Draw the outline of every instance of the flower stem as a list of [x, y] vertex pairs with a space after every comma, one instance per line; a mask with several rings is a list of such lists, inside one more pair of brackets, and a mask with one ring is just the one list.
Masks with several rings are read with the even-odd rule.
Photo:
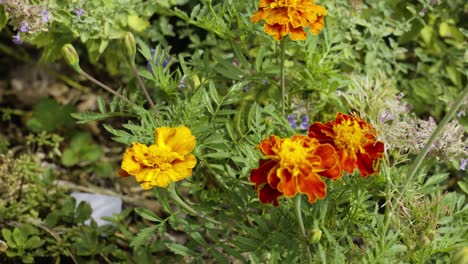
[[280, 45], [280, 78], [281, 98], [281, 107], [283, 116], [284, 116], [286, 112], [286, 108], [285, 104], [286, 96], [285, 76], [285, 58], [286, 48], [287, 38], [285, 37], [281, 40]]
[[301, 202], [302, 198], [301, 195], [297, 195], [295, 199], [295, 211], [300, 229], [300, 231], [302, 235], [304, 240], [304, 244], [306, 251], [308, 257], [309, 263], [312, 263], [312, 257], [308, 243], [305, 229], [302, 217]]
[[159, 119], [161, 119], [161, 116], [149, 94], [138, 72], [134, 63], [130, 63], [130, 65], [134, 74], [136, 77], [140, 87], [143, 91], [148, 102], [158, 118]]
[[135, 105], [134, 103], [127, 98], [121, 94], [117, 92], [108, 86], [97, 80], [87, 73], [80, 69], [79, 72], [82, 75], [89, 80], [96, 84], [110, 93], [118, 97], [124, 101], [131, 105]]
[[175, 184], [170, 184], [168, 187], [169, 196], [182, 208], [189, 213], [193, 215], [198, 216], [215, 224], [220, 225], [222, 224], [218, 221], [213, 219], [199, 212], [198, 212], [185, 202], [178, 194], [175, 188]]
[[[423, 148], [416, 158], [409, 170], [406, 182], [410, 182], [417, 172], [424, 159], [430, 150], [431, 147], [434, 142], [440, 135], [443, 131], [445, 127], [448, 123], [456, 114], [458, 110], [463, 103], [468, 94], [468, 85], [467, 85], [450, 110], [441, 121], [437, 128], [432, 134], [428, 141]], [[404, 193], [408, 184], [403, 187], [401, 194]]]

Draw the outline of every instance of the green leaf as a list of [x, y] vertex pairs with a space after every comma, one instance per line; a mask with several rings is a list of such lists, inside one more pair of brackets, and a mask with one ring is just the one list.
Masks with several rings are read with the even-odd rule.
[[13, 239], [16, 243], [18, 246], [22, 246], [26, 242], [27, 236], [20, 228], [15, 227], [13, 231]]
[[23, 263], [34, 263], [34, 257], [28, 255], [26, 256], [22, 256], [22, 258], [21, 258]]
[[468, 182], [462, 181], [458, 181], [458, 183], [457, 183], [459, 187], [463, 190], [464, 193], [465, 191], [465, 194], [468, 194]]
[[150, 221], [157, 222], [162, 222], [163, 220], [158, 216], [152, 212], [145, 208], [135, 208], [135, 212], [144, 218]]
[[136, 15], [129, 15], [127, 19], [127, 24], [128, 22], [129, 27], [138, 32], [142, 32], [143, 31], [151, 25], [147, 19], [143, 19]]
[[14, 240], [12, 238], [12, 232], [8, 229], [2, 229], [2, 234], [3, 238], [7, 243], [9, 247], [16, 248], [16, 244]]
[[81, 201], [78, 206], [76, 210], [76, 216], [75, 221], [78, 223], [82, 223], [87, 220], [90, 219], [92, 213], [92, 209], [89, 203], [85, 202], [86, 201]]
[[106, 111], [105, 103], [103, 98], [100, 96], [98, 96], [98, 101], [97, 99], [98, 104], [98, 108], [101, 113], [105, 113]]
[[188, 248], [183, 245], [172, 243], [174, 244], [166, 243], [166, 245], [169, 249], [170, 250], [176, 254], [183, 256], [197, 256], [197, 253]]
[[189, 234], [192, 238], [193, 239], [198, 243], [203, 246], [208, 247], [208, 244], [199, 232], [194, 232]]
[[8, 14], [5, 12], [4, 7], [3, 5], [0, 5], [0, 32], [7, 23], [9, 19]]
[[78, 156], [76, 155], [74, 150], [72, 149], [65, 149], [62, 154], [61, 159], [61, 163], [66, 166], [69, 167], [76, 165], [79, 161], [80, 161]]
[[26, 241], [25, 246], [26, 249], [35, 249], [41, 247], [45, 242], [45, 240], [43, 240], [37, 236], [32, 236], [34, 237], [31, 237]]
[[130, 244], [131, 247], [137, 248], [139, 247], [146, 242], [150, 240], [149, 239], [155, 232], [159, 225], [154, 225], [156, 226], [153, 226], [141, 229], [137, 236], [134, 238]]
[[34, 107], [33, 112], [31, 118], [27, 122], [27, 126], [31, 131], [36, 132], [45, 131], [50, 132], [55, 130], [68, 128], [73, 126], [73, 123], [70, 114], [76, 110], [72, 105], [60, 106], [55, 100], [48, 98], [44, 99], [40, 99], [38, 103]]
[[128, 117], [129, 115], [121, 113], [116, 113], [112, 112], [104, 113], [83, 112], [82, 112], [78, 113], [71, 113], [71, 116], [76, 119], [78, 119], [77, 123], [80, 124], [84, 124], [89, 122], [94, 121], [102, 120], [114, 117]]

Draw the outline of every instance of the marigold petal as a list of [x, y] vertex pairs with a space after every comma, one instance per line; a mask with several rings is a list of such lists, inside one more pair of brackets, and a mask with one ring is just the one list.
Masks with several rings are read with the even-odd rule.
[[351, 152], [345, 151], [339, 151], [338, 154], [340, 158], [340, 164], [343, 170], [351, 174], [357, 166], [357, 159], [356, 154]]
[[298, 40], [305, 40], [307, 36], [306, 33], [302, 27], [297, 27], [299, 28], [290, 28], [289, 31], [291, 38], [291, 40], [295, 41]]
[[297, 182], [297, 187], [299, 192], [303, 194], [307, 195], [308, 198], [310, 203], [314, 203], [317, 198], [322, 199], [326, 196], [326, 186], [325, 182], [322, 181], [319, 176], [314, 173], [310, 173], [307, 177], [298, 177]]
[[184, 126], [178, 127], [172, 128], [166, 127], [156, 128], [156, 145], [160, 147], [165, 147], [169, 150], [176, 152], [182, 155], [186, 155], [193, 150], [196, 144], [196, 139], [191, 133], [190, 129]]
[[271, 35], [274, 39], [279, 40], [281, 40], [283, 36], [287, 35], [288, 33], [285, 25], [273, 24], [275, 25], [265, 24], [264, 26], [264, 30], [267, 34]]
[[289, 170], [284, 168], [279, 168], [277, 171], [277, 175], [280, 180], [280, 181], [277, 186], [277, 189], [287, 197], [289, 198], [295, 196], [297, 193], [297, 187], [295, 177], [291, 174]]
[[259, 200], [263, 203], [267, 204], [272, 202], [275, 207], [279, 206], [278, 198], [283, 195], [282, 194], [282, 193], [278, 191], [279, 190], [273, 188], [269, 185], [264, 185], [258, 192], [259, 196]]
[[262, 18], [263, 20], [264, 12], [263, 10], [262, 10], [258, 10], [257, 12], [253, 14], [251, 20], [253, 24], [258, 23]]
[[321, 143], [333, 143], [333, 139], [334, 133], [332, 127], [319, 122], [315, 122], [309, 127], [308, 134], [309, 137], [318, 139]]
[[255, 189], [257, 190], [260, 185], [268, 183], [268, 175], [272, 169], [278, 163], [272, 160], [266, 160], [262, 159], [259, 163], [259, 167], [251, 170], [250, 181], [255, 184]]
[[362, 177], [366, 177], [375, 173], [374, 166], [374, 162], [372, 158], [368, 155], [365, 153], [357, 153], [357, 167], [360, 172], [361, 176]]
[[195, 166], [197, 162], [197, 161], [194, 155], [190, 154], [190, 155], [185, 156], [184, 160], [178, 160], [173, 162], [172, 164], [172, 168], [177, 175], [174, 179], [174, 181], [177, 181], [183, 179], [192, 175], [192, 170]]

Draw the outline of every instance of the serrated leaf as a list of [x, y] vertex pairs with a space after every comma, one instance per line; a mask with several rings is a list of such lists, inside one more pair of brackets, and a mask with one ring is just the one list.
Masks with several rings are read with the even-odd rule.
[[199, 232], [194, 232], [189, 234], [193, 240], [194, 240], [199, 243], [199, 244], [203, 246], [208, 247], [208, 244]]
[[157, 222], [162, 222], [163, 220], [158, 216], [152, 212], [145, 208], [134, 208], [135, 212], [144, 218], [150, 221]]
[[170, 250], [173, 252], [178, 255], [185, 256], [185, 257], [190, 256], [194, 257], [197, 256], [197, 253], [190, 249], [182, 245], [178, 244], [172, 244], [169, 243], [165, 244], [168, 248]]
[[[128, 117], [129, 115], [121, 113], [114, 113], [112, 112], [104, 113], [84, 112], [80, 112], [82, 113], [72, 113], [71, 116], [79, 121], [75, 122], [79, 124], [84, 124], [89, 122], [94, 121], [102, 120], [114, 117]], [[115, 103], [114, 107], [117, 105]]]
[[209, 94], [211, 98], [212, 98], [214, 103], [217, 105], [219, 105], [219, 96], [215, 87], [215, 85], [213, 81], [211, 80], [209, 83]]
[[153, 226], [141, 229], [140, 231], [130, 244], [131, 247], [135, 247], [136, 248], [140, 246], [145, 242], [149, 240], [150, 237], [154, 234], [156, 230], [156, 229], [160, 226], [157, 225]]

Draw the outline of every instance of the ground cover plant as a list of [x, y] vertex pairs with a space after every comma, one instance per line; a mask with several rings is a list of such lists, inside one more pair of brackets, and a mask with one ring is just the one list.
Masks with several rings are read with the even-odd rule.
[[467, 150], [467, 23], [468, 4], [460, 0], [369, 1], [361, 0], [249, 0], [153, 1], [131, 0], [62, 1], [0, 0], [0, 263], [468, 263]]

